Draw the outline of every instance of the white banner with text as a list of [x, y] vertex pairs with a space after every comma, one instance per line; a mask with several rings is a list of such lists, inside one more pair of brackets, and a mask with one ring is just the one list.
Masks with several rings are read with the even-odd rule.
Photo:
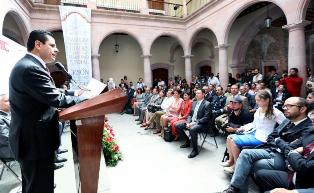
[[83, 86], [87, 85], [92, 77], [91, 51], [91, 9], [87, 8], [67, 6], [59, 6], [60, 13], [62, 25], [63, 35], [65, 47], [67, 66], [68, 72], [72, 75], [73, 79], [77, 84], [71, 84], [71, 89], [77, 89], [79, 84]]

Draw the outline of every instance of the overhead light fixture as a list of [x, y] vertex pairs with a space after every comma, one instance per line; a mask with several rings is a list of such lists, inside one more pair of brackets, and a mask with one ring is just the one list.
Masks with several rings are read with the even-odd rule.
[[267, 16], [264, 20], [264, 24], [267, 29], [269, 29], [271, 27], [272, 19], [269, 15], [268, 4], [267, 6]]
[[117, 53], [119, 52], [119, 46], [118, 42], [117, 38], [118, 40], [118, 35], [116, 35], [114, 48], [114, 52]]

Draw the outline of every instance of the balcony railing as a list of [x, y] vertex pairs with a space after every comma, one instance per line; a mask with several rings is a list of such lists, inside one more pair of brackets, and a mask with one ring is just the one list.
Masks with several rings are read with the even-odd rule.
[[[185, 12], [188, 15], [190, 15], [208, 3], [213, 2], [218, 0], [188, 0], [186, 6], [186, 7], [179, 3], [173, 3], [179, 1], [175, 0], [147, 0], [148, 6], [148, 13], [154, 15], [162, 15], [176, 17], [183, 17]], [[147, 9], [145, 5], [142, 0], [94, 0], [90, 2], [94, 2], [98, 8], [112, 10], [124, 11], [133, 12], [140, 12], [143, 10]], [[67, 5], [82, 6], [86, 6], [91, 0], [31, 0], [35, 3], [42, 3], [44, 2], [48, 4], [56, 4], [54, 5], [60, 4]], [[184, 7], [187, 9], [183, 10]]]
[[213, 1], [217, 1], [215, 0], [189, 0], [186, 5], [187, 5], [187, 14], [189, 15], [196, 11], [202, 7], [206, 4]]
[[96, 0], [96, 5], [98, 8], [102, 8], [116, 10], [121, 10], [135, 12], [140, 12], [141, 6], [141, 0]]

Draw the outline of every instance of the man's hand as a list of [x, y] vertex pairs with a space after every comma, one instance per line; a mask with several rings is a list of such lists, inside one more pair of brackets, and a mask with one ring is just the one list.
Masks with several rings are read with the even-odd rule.
[[237, 128], [227, 127], [226, 130], [227, 131], [230, 133], [236, 132], [237, 130]]
[[294, 150], [300, 154], [302, 154], [304, 149], [302, 148], [304, 147], [300, 147]]
[[273, 190], [269, 192], [272, 193], [296, 193], [292, 190], [288, 190], [283, 188], [275, 188], [277, 189], [273, 189]]
[[80, 89], [78, 90], [77, 91], [77, 96], [81, 96], [85, 91], [85, 90]]

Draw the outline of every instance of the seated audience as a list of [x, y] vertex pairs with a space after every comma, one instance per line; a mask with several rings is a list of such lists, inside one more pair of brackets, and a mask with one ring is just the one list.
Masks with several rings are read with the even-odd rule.
[[281, 84], [280, 86], [279, 84], [277, 91], [275, 93], [273, 99], [274, 97], [274, 107], [280, 110], [281, 111], [283, 111], [282, 108], [283, 105], [285, 100], [291, 96], [288, 92], [286, 92], [285, 86]]
[[[185, 142], [184, 144], [179, 147], [184, 148], [190, 147], [190, 143], [192, 143], [192, 151], [189, 155], [188, 158], [193, 158], [198, 155], [198, 143], [197, 145], [198, 137], [198, 133], [203, 132], [207, 132], [211, 124], [210, 125], [210, 121], [211, 113], [210, 104], [208, 101], [204, 100], [204, 91], [200, 89], [197, 89], [196, 94], [196, 101], [193, 102], [192, 107], [191, 109], [186, 123], [179, 123], [175, 125], [179, 137], [184, 138]], [[184, 131], [184, 130], [188, 130], [190, 134], [191, 137], [191, 141], [189, 138]]]
[[[269, 190], [276, 188], [314, 188], [314, 153], [314, 129], [312, 128], [309, 132], [304, 134], [301, 139], [301, 146], [297, 148], [287, 147], [288, 152], [286, 160], [287, 170], [283, 171], [281, 170], [265, 169], [261, 169], [256, 172], [254, 176], [255, 176], [257, 184], [263, 192]], [[282, 139], [276, 140], [276, 144], [281, 144]]]
[[[276, 123], [281, 124], [285, 120], [285, 116], [282, 112], [275, 108], [273, 108], [271, 95], [268, 91], [262, 90], [257, 93], [255, 97], [256, 101], [259, 107], [255, 113], [253, 122], [240, 127], [236, 129], [236, 134], [230, 135], [227, 138], [227, 146], [229, 154], [229, 160], [225, 164], [224, 171], [228, 173], [233, 173], [235, 164], [237, 160], [240, 153], [242, 147], [247, 146], [257, 146], [262, 144], [266, 142], [268, 135], [272, 133]], [[242, 100], [235, 97], [233, 101], [236, 102]]]
[[173, 97], [174, 99], [172, 103], [165, 114], [162, 115], [160, 119], [161, 127], [162, 131], [165, 127], [167, 127], [169, 122], [174, 119], [178, 117], [179, 117], [179, 112], [180, 112], [182, 108], [183, 100], [184, 99], [180, 98], [181, 91], [179, 90], [175, 90], [174, 93]]
[[163, 101], [165, 96], [165, 92], [164, 90], [160, 90], [158, 95], [159, 97], [155, 99], [157, 100], [152, 100], [150, 104], [149, 104], [145, 113], [145, 122], [141, 124], [141, 127], [146, 127], [145, 130], [148, 129], [149, 124], [148, 123], [149, 121], [156, 112], [162, 110], [161, 107], [161, 105]]
[[175, 136], [174, 141], [175, 141], [179, 140], [179, 136], [176, 131], [175, 124], [183, 122], [186, 122], [188, 116], [191, 108], [192, 106], [192, 100], [190, 98], [190, 94], [189, 92], [185, 92], [183, 96], [184, 101], [183, 101], [181, 110], [178, 117], [171, 120], [170, 123], [172, 134]]
[[[246, 192], [248, 183], [247, 179], [254, 168], [263, 169], [284, 170], [286, 169], [285, 158], [289, 152], [287, 152], [288, 147], [295, 148], [297, 142], [299, 141], [303, 134], [313, 129], [312, 126], [312, 122], [307, 116], [307, 105], [305, 99], [298, 97], [289, 97], [285, 102], [283, 107], [286, 118], [268, 137], [265, 144], [259, 147], [259, 149], [243, 149], [236, 163], [234, 173], [232, 177], [230, 186], [225, 190], [224, 189], [223, 193], [231, 193]], [[280, 139], [280, 144], [275, 142]]]

